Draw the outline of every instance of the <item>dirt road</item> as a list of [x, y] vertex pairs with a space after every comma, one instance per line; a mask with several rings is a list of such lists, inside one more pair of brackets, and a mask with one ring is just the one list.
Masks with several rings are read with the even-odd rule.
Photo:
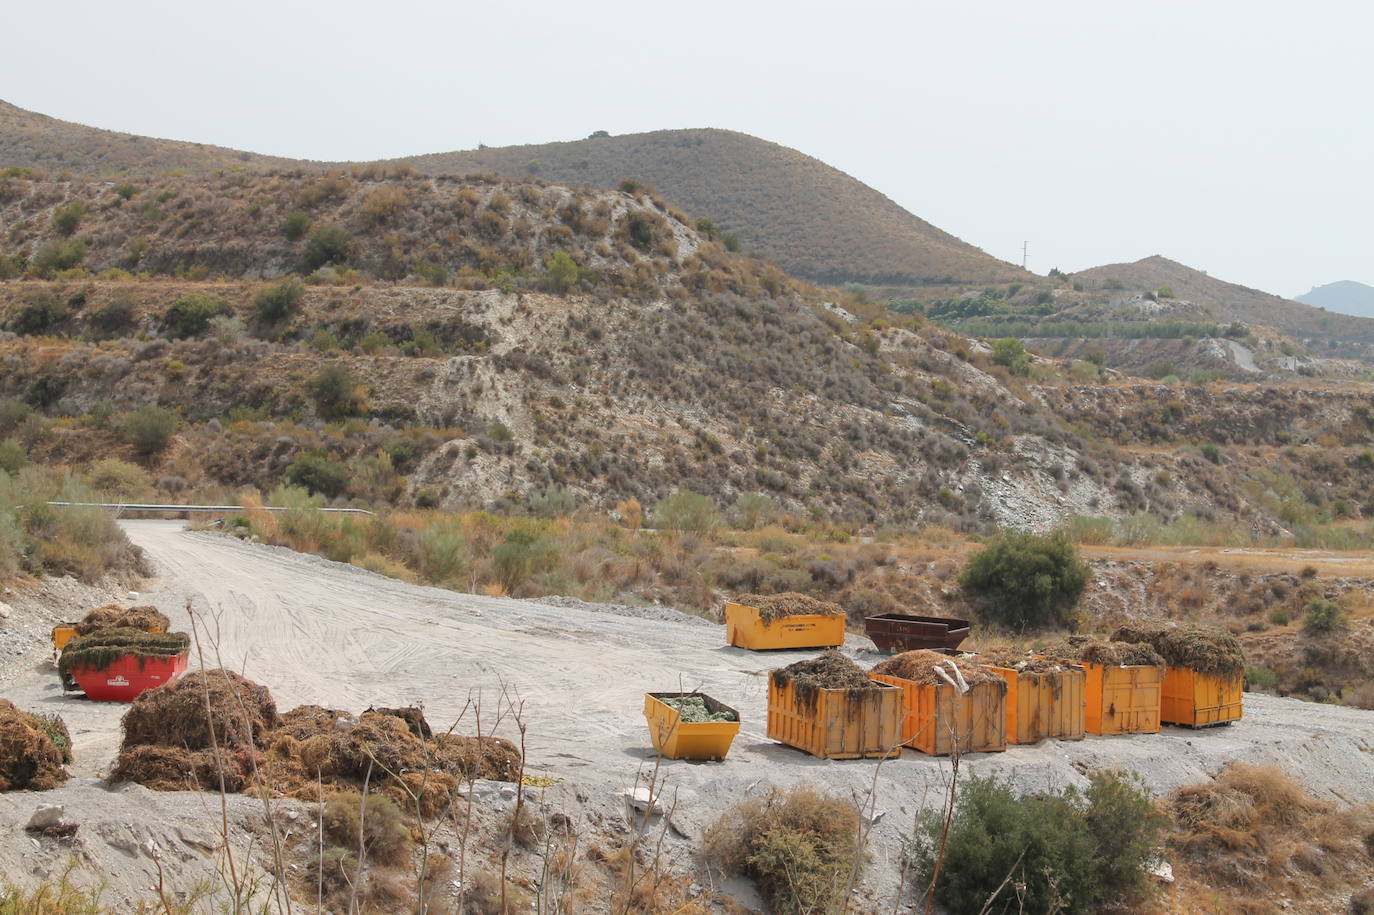
[[[726, 763], [667, 763], [668, 790], [677, 792], [676, 824], [687, 842], [724, 807], [762, 785], [806, 780], [861, 799], [873, 784], [874, 763], [818, 760], [766, 740], [766, 672], [811, 652], [757, 654], [725, 646], [722, 626], [654, 609], [642, 613], [592, 605], [559, 606], [419, 587], [279, 548], [248, 544], [219, 534], [186, 532], [179, 522], [125, 521], [130, 538], [148, 552], [161, 578], [143, 597], [171, 615], [176, 628], [188, 628], [187, 600], [211, 623], [221, 662], [270, 687], [281, 709], [309, 702], [357, 711], [371, 705], [423, 704], [436, 727], [448, 726], [478, 689], [489, 717], [503, 684], [525, 703], [530, 768], [577, 785], [588, 804], [617, 805], [653, 756], [641, 711], [644, 691], [701, 688], [740, 711], [745, 724]], [[1197, 732], [1167, 727], [1160, 735], [1057, 741], [967, 758], [966, 772], [1003, 774], [1027, 789], [1084, 782], [1084, 772], [1102, 766], [1134, 769], [1157, 792], [1206, 779], [1231, 759], [1276, 763], [1317, 793], [1347, 803], [1374, 801], [1374, 713], [1247, 694], [1245, 720], [1229, 727]], [[883, 766], [876, 784], [875, 864], [870, 890], [881, 895], [896, 877], [895, 856], [921, 805], [939, 803], [949, 764], [909, 752]], [[106, 767], [115, 750], [122, 707], [60, 698], [51, 672], [35, 671], [6, 686], [4, 694], [27, 708], [59, 707], [74, 729], [79, 774], [92, 775]], [[457, 730], [470, 734], [476, 728], [470, 716]]]

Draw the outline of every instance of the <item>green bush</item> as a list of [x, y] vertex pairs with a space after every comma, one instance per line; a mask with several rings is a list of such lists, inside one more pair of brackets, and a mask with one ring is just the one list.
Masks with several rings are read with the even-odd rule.
[[90, 313], [87, 319], [88, 327], [98, 335], [104, 337], [114, 337], [124, 335], [133, 328], [137, 321], [137, 305], [128, 293], [118, 293], [106, 305]]
[[283, 218], [280, 228], [281, 234], [290, 241], [296, 241], [302, 238], [309, 231], [312, 221], [309, 215], [302, 211], [293, 211]]
[[358, 382], [343, 363], [332, 363], [321, 370], [310, 383], [310, 391], [315, 403], [318, 414], [327, 420], [336, 420], [352, 415], [356, 408]]
[[198, 294], [189, 294], [181, 297], [174, 301], [163, 314], [163, 323], [168, 333], [174, 337], [189, 337], [202, 335], [209, 327], [212, 318], [229, 312], [227, 304], [221, 300]]
[[716, 503], [709, 497], [684, 489], [676, 489], [659, 501], [652, 512], [652, 522], [655, 527], [702, 534], [709, 533], [719, 527], [720, 518]]
[[316, 227], [311, 233], [307, 241], [304, 256], [304, 268], [307, 273], [327, 265], [339, 265], [347, 262], [353, 248], [353, 238], [344, 228], [331, 225]]
[[48, 291], [31, 295], [27, 300], [14, 309], [6, 323], [7, 329], [21, 335], [38, 335], [47, 334], [55, 330], [69, 315], [69, 307], [59, 298]]
[[704, 836], [704, 857], [709, 864], [726, 872], [752, 878], [773, 912], [783, 915], [827, 915], [841, 911], [852, 874], [862, 867], [859, 812], [849, 799], [820, 793], [807, 785], [798, 785], [786, 792], [776, 788], [737, 803], [709, 827]]
[[1157, 299], [1173, 299], [1175, 296], [1173, 289], [1169, 286], [1161, 286], [1156, 292]]
[[1004, 338], [995, 341], [992, 345], [992, 353], [991, 358], [994, 363], [1007, 369], [1011, 374], [1021, 376], [1028, 375], [1030, 368], [1030, 358], [1020, 340], [1013, 338]]
[[[1086, 791], [1070, 788], [1019, 797], [1006, 781], [974, 777], [960, 784], [957, 804], [948, 832], [934, 892], [935, 903], [953, 914], [1026, 912], [1094, 912], [1142, 900], [1149, 888], [1145, 867], [1155, 853], [1167, 820], [1157, 811], [1141, 782], [1111, 773], [1093, 773]], [[927, 811], [905, 853], [922, 886], [929, 886], [935, 875], [944, 823], [939, 811]]]
[[57, 208], [52, 218], [53, 227], [62, 237], [71, 236], [79, 226], [87, 211], [83, 203], [79, 201], [73, 201]]
[[124, 432], [137, 453], [142, 456], [148, 457], [158, 454], [165, 449], [181, 424], [177, 412], [153, 405], [143, 405], [126, 416], [123, 424]]
[[122, 499], [128, 500], [145, 496], [152, 487], [148, 472], [139, 466], [110, 456], [99, 461], [90, 468], [86, 475], [87, 482], [108, 500]]
[[6, 255], [0, 254], [0, 280], [12, 279], [23, 275], [28, 265], [27, 258], [21, 255]]
[[1060, 532], [1047, 537], [1021, 532], [1007, 532], [996, 537], [968, 561], [960, 576], [960, 583], [983, 599], [985, 617], [988, 621], [1018, 629], [1070, 623], [1072, 610], [1086, 585], [1090, 574], [1088, 566], [1080, 560], [1075, 546]]
[[122, 201], [127, 201], [133, 197], [137, 192], [136, 186], [130, 183], [121, 183], [114, 188], [115, 192], [118, 198]]
[[1199, 446], [1199, 450], [1203, 457], [1212, 463], [1220, 465], [1222, 456], [1219, 447], [1214, 444], [1204, 444]]
[[35, 270], [45, 277], [61, 271], [77, 267], [85, 257], [86, 247], [84, 240], [77, 238], [64, 241], [53, 240], [42, 245], [34, 256], [32, 264]]
[[1247, 668], [1246, 672], [1245, 685], [1245, 690], [1264, 692], [1273, 691], [1277, 684], [1278, 680], [1277, 672], [1269, 668]]
[[513, 592], [533, 574], [547, 569], [552, 566], [557, 557], [556, 548], [532, 531], [520, 527], [509, 532], [502, 543], [492, 549], [491, 556], [493, 570], [502, 586], [508, 593]]
[[469, 556], [467, 542], [460, 523], [457, 519], [435, 522], [422, 530], [417, 538], [419, 570], [426, 580], [440, 584], [460, 581], [469, 568]]
[[744, 492], [738, 496], [730, 510], [731, 522], [739, 528], [750, 530], [770, 524], [776, 519], [779, 509], [776, 501], [765, 493], [757, 492]]
[[315, 452], [303, 455], [295, 460], [287, 469], [284, 476], [288, 484], [303, 488], [310, 492], [332, 499], [343, 493], [347, 487], [350, 480], [350, 472], [343, 463], [333, 460], [323, 453]]
[[544, 275], [541, 281], [541, 287], [548, 291], [560, 294], [565, 294], [577, 286], [580, 280], [580, 268], [567, 252], [558, 251], [546, 262]]
[[561, 486], [551, 486], [533, 493], [528, 497], [527, 506], [531, 514], [543, 518], [565, 517], [573, 514], [577, 508], [577, 500], [572, 492]]
[[13, 474], [28, 464], [28, 456], [27, 451], [21, 442], [14, 438], [6, 438], [0, 442], [0, 470], [7, 474]]
[[1308, 634], [1319, 634], [1328, 633], [1343, 628], [1346, 624], [1346, 618], [1340, 606], [1334, 601], [1319, 598], [1309, 601], [1304, 607], [1303, 631]]
[[445, 286], [449, 280], [449, 269], [441, 264], [426, 260], [420, 260], [415, 263], [412, 268], [415, 274], [428, 282], [431, 286]]
[[275, 324], [294, 316], [299, 311], [304, 295], [304, 285], [294, 280], [287, 280], [261, 290], [254, 296], [254, 315], [257, 320], [265, 324]]

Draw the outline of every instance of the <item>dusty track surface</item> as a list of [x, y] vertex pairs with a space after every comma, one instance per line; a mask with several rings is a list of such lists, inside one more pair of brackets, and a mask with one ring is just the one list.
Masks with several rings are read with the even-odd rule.
[[[641, 710], [644, 691], [701, 688], [740, 711], [744, 724], [727, 761], [719, 764], [665, 762], [667, 790], [676, 797], [676, 850], [685, 855], [702, 827], [730, 803], [766, 785], [804, 780], [864, 800], [875, 784], [874, 863], [865, 893], [882, 900], [895, 889], [899, 845], [920, 808], [941, 802], [949, 763], [909, 752], [883, 765], [875, 781], [871, 761], [822, 761], [766, 740], [766, 672], [812, 652], [753, 653], [725, 646], [722, 626], [660, 610], [638, 612], [588, 605], [560, 606], [419, 587], [287, 550], [244, 543], [222, 535], [184, 531], [180, 522], [125, 522], [130, 537], [147, 551], [161, 577], [144, 597], [171, 615], [176, 628], [188, 628], [187, 600], [215, 630], [213, 641], [223, 664], [269, 686], [282, 709], [309, 702], [356, 711], [371, 705], [424, 704], [435, 727], [447, 727], [479, 690], [489, 716], [503, 686], [525, 703], [530, 769], [567, 781], [585, 807], [612, 811], [654, 760]], [[1167, 728], [1159, 735], [1055, 741], [966, 758], [965, 772], [1004, 774], [1026, 789], [1084, 782], [1084, 772], [1104, 766], [1133, 769], [1157, 792], [1205, 779], [1231, 760], [1275, 763], [1319, 794], [1346, 804], [1374, 801], [1374, 713], [1247, 694], [1245, 719], [1229, 727], [1200, 731]], [[116, 749], [123, 706], [61, 698], [53, 672], [35, 668], [6, 685], [3, 693], [22, 707], [59, 710], [73, 727], [78, 775], [93, 776], [106, 769]], [[470, 734], [475, 728], [470, 711], [457, 730]]]

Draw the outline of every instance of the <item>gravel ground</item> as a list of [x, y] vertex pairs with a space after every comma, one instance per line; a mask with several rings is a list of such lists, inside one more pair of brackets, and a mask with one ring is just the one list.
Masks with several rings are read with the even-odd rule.
[[[624, 798], [655, 765], [642, 712], [644, 692], [700, 688], [740, 711], [744, 725], [725, 763], [664, 761], [660, 774], [675, 803], [668, 856], [686, 863], [702, 830], [730, 804], [771, 784], [812, 783], [872, 805], [872, 861], [861, 896], [890, 910], [901, 843], [922, 808], [940, 804], [949, 775], [949, 762], [908, 752], [878, 768], [872, 761], [823, 761], [766, 739], [767, 672], [812, 652], [753, 653], [724, 645], [724, 627], [662, 608], [613, 607], [563, 599], [526, 602], [416, 586], [289, 550], [246, 543], [218, 534], [185, 532], [177, 522], [125, 522], [132, 540], [145, 549], [162, 576], [143, 597], [170, 615], [176, 629], [189, 628], [188, 599], [198, 611], [206, 654], [269, 686], [282, 710], [307, 702], [347, 709], [423, 703], [436, 728], [460, 718], [457, 731], [472, 733], [471, 699], [482, 696], [488, 725], [501, 690], [523, 705], [530, 769], [562, 780], [558, 802], [569, 815], [592, 824], [625, 816]], [[1086, 783], [1085, 773], [1101, 766], [1133, 769], [1157, 793], [1206, 779], [1232, 760], [1277, 764], [1318, 795], [1346, 804], [1374, 801], [1374, 713], [1247, 694], [1245, 719], [1229, 727], [1200, 731], [1167, 728], [1160, 734], [1054, 742], [965, 757], [964, 773], [1004, 775], [1025, 790]], [[34, 667], [9, 678], [3, 692], [23, 707], [60, 710], [73, 725], [79, 775], [97, 775], [113, 758], [123, 707], [62, 698], [53, 673]], [[873, 659], [858, 640], [848, 651], [870, 664]], [[150, 799], [153, 808], [164, 798], [173, 817], [177, 794]]]

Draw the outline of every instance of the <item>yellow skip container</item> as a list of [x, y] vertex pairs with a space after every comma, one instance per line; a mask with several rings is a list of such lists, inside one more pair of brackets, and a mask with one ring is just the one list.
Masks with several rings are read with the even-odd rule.
[[[739, 715], [737, 711], [702, 693], [645, 693], [644, 711], [654, 748], [665, 757], [676, 759], [723, 760], [740, 728]], [[669, 698], [684, 698], [698, 695], [703, 699], [707, 709], [714, 713], [727, 712], [733, 715], [735, 720], [726, 722], [683, 722], [678, 710], [661, 700]]]
[[1005, 702], [1006, 720], [1006, 742], [1016, 744], [1031, 744], [1047, 738], [1070, 740], [1082, 739], [1085, 734], [1085, 691], [1086, 673], [1082, 666], [1065, 664], [1065, 670], [1055, 672], [1031, 672], [993, 666], [988, 667], [1008, 683]]
[[1190, 668], [1168, 667], [1163, 680], [1160, 718], [1165, 723], [1190, 727], [1202, 727], [1222, 724], [1241, 719], [1243, 712], [1244, 672], [1217, 674], [1199, 672]]
[[893, 756], [900, 755], [902, 710], [902, 696], [900, 690], [882, 686], [877, 689], [814, 689], [799, 697], [793, 681], [780, 686], [775, 671], [770, 675], [767, 737], [805, 751], [817, 757], [841, 759]]
[[53, 647], [55, 653], [59, 653], [64, 649], [66, 644], [72, 640], [77, 634], [75, 626], [70, 624], [63, 624], [53, 628], [51, 633]]
[[972, 685], [967, 693], [961, 695], [955, 687], [948, 684], [924, 684], [888, 675], [869, 672], [870, 680], [898, 688], [902, 696], [902, 714], [901, 736], [903, 744], [928, 755], [948, 755], [957, 748], [960, 753], [1004, 751], [1006, 747], [1006, 684], [999, 680]]
[[785, 616], [770, 623], [763, 621], [759, 608], [728, 601], [724, 609], [728, 643], [734, 646], [754, 650], [837, 647], [844, 643], [845, 629], [845, 617], [841, 615], [806, 614]]

